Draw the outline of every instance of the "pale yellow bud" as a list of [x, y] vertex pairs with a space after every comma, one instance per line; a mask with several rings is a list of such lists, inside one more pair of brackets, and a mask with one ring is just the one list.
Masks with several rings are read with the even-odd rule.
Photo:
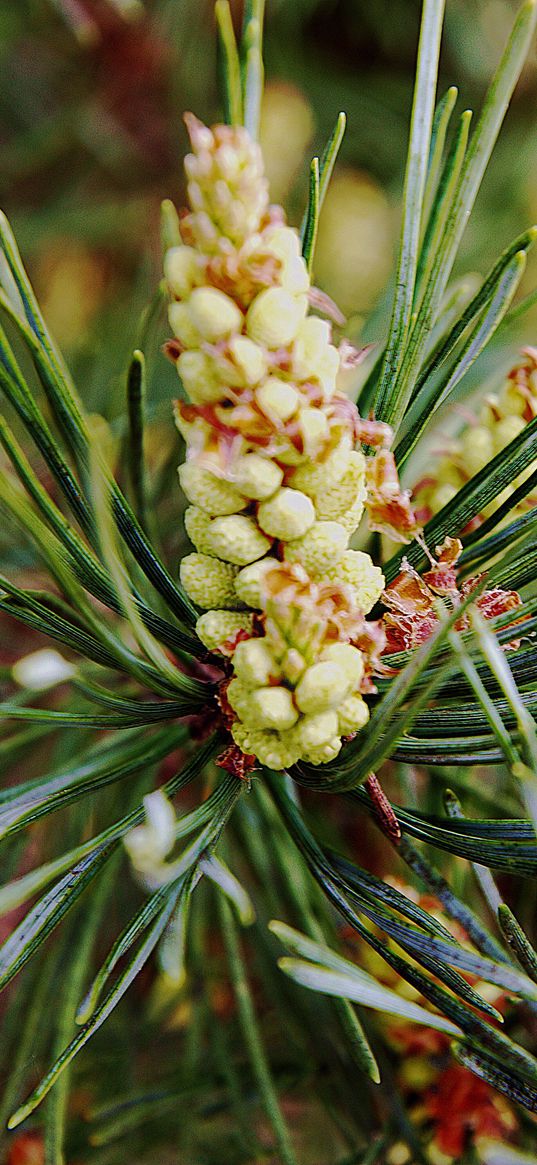
[[281, 286], [291, 294], [295, 296], [304, 294], [308, 292], [310, 285], [310, 279], [307, 267], [304, 259], [300, 256], [293, 256], [282, 263], [282, 267], [280, 273], [280, 278]]
[[272, 254], [284, 262], [288, 261], [293, 258], [301, 256], [301, 252], [300, 239], [298, 233], [294, 228], [283, 225], [277, 225], [266, 229], [263, 235], [263, 239], [268, 245]]
[[234, 514], [245, 508], [246, 503], [245, 499], [234, 485], [218, 477], [202, 466], [192, 460], [180, 466], [178, 472], [181, 486], [188, 500], [212, 516], [221, 516]]
[[287, 441], [285, 445], [279, 447], [276, 455], [279, 462], [286, 467], [294, 467], [304, 462], [305, 458], [305, 455], [297, 449], [291, 441]]
[[328, 742], [337, 734], [338, 728], [337, 713], [333, 710], [325, 710], [325, 711], [303, 717], [297, 729], [297, 734], [304, 749], [316, 748]]
[[283, 541], [290, 541], [303, 535], [312, 526], [315, 519], [315, 511], [311, 499], [299, 491], [283, 487], [269, 500], [261, 503], [258, 509], [258, 523], [265, 532], [273, 537]]
[[255, 690], [251, 693], [250, 706], [252, 719], [256, 727], [281, 731], [288, 730], [295, 725], [298, 719], [298, 713], [293, 703], [291, 692], [283, 686], [269, 686]]
[[335, 388], [337, 374], [339, 370], [340, 359], [337, 349], [330, 343], [331, 329], [327, 322], [316, 317], [307, 317], [301, 325], [293, 347], [293, 356], [292, 371], [298, 380], [316, 379], [320, 382], [327, 397], [331, 397]]
[[260, 382], [265, 375], [267, 367], [266, 355], [261, 348], [246, 336], [240, 335], [233, 337], [229, 343], [230, 352], [239, 374], [241, 384], [252, 387]]
[[168, 312], [169, 323], [174, 335], [186, 349], [194, 349], [199, 348], [202, 341], [201, 334], [193, 322], [188, 303], [173, 302], [169, 305]]
[[265, 557], [252, 563], [241, 570], [235, 579], [235, 589], [238, 596], [246, 605], [254, 609], [260, 609], [262, 605], [261, 584], [267, 570], [272, 570], [276, 564], [276, 560], [271, 557]]
[[480, 424], [488, 426], [493, 426], [497, 424], [499, 408], [499, 398], [494, 394], [490, 394], [485, 398], [479, 413], [479, 418]]
[[228, 183], [235, 182], [239, 176], [243, 163], [243, 161], [235, 148], [230, 143], [226, 143], [219, 146], [215, 154], [214, 161], [215, 168], [219, 171], [223, 179]]
[[255, 717], [251, 712], [251, 707], [250, 703], [251, 695], [251, 688], [238, 677], [234, 677], [227, 686], [226, 693], [226, 699], [233, 710], [246, 725], [254, 727], [258, 727], [255, 721]]
[[246, 316], [246, 330], [251, 339], [273, 351], [286, 346], [294, 340], [307, 309], [307, 301], [305, 296], [293, 296], [282, 288], [273, 287], [261, 291], [252, 302]]
[[306, 295], [310, 289], [310, 273], [301, 254], [285, 263], [281, 273], [282, 286], [293, 295]]
[[[511, 380], [508, 380], [501, 392], [499, 399], [499, 405], [503, 414], [523, 416], [527, 407], [527, 399], [525, 395], [519, 391]], [[533, 373], [531, 378], [535, 379], [535, 374]], [[537, 391], [534, 386], [533, 391]]]
[[206, 512], [199, 507], [195, 506], [191, 506], [186, 509], [184, 516], [184, 522], [187, 535], [198, 551], [207, 554], [212, 553], [210, 549], [209, 532], [211, 525], [211, 518]]
[[192, 247], [180, 245], [170, 248], [166, 253], [164, 259], [164, 272], [171, 294], [181, 299], [188, 298], [193, 288], [201, 283], [203, 279], [203, 275], [198, 254]]
[[349, 455], [348, 465], [343, 476], [337, 484], [324, 492], [320, 491], [315, 498], [315, 506], [317, 517], [321, 520], [333, 519], [341, 523], [348, 532], [352, 533], [357, 527], [363, 512], [363, 503], [366, 497], [365, 478], [365, 459], [362, 453], [358, 451], [352, 451]]
[[465, 469], [471, 477], [481, 470], [494, 456], [494, 445], [492, 431], [485, 426], [467, 427], [460, 437], [461, 455]]
[[509, 416], [496, 424], [493, 429], [494, 452], [497, 453], [507, 446], [525, 427], [525, 423], [523, 418], [519, 416]]
[[301, 254], [299, 236], [291, 227], [279, 226], [265, 232], [264, 238], [267, 242], [271, 253], [279, 259], [281, 266], [279, 277], [280, 283], [283, 288], [293, 295], [306, 293], [309, 289], [310, 281], [307, 267]]
[[196, 624], [196, 631], [200, 640], [209, 651], [218, 651], [241, 630], [251, 635], [253, 631], [253, 616], [248, 613], [215, 610], [211, 610], [200, 616]]
[[299, 562], [310, 576], [324, 575], [326, 571], [340, 560], [346, 548], [348, 540], [348, 534], [341, 524], [329, 521], [327, 522], [315, 522], [303, 537], [286, 544], [285, 549], [285, 561]]
[[362, 679], [364, 670], [362, 654], [359, 649], [347, 643], [336, 642], [323, 649], [321, 660], [330, 662], [337, 665], [348, 681], [349, 690], [353, 690], [358, 687]]
[[283, 477], [283, 471], [274, 461], [255, 453], [248, 453], [238, 460], [235, 471], [235, 483], [238, 490], [247, 498], [260, 501], [272, 496], [281, 484]]
[[318, 361], [314, 368], [314, 375], [321, 385], [326, 400], [331, 399], [336, 388], [336, 382], [338, 374], [340, 371], [340, 356], [338, 351], [333, 345], [329, 345], [324, 354]]
[[233, 667], [238, 678], [249, 687], [267, 687], [271, 681], [280, 678], [281, 673], [266, 638], [253, 638], [239, 643], [233, 656]]
[[204, 418], [197, 416], [192, 420], [186, 420], [180, 411], [177, 402], [174, 406], [174, 417], [176, 426], [187, 445], [192, 445], [196, 447], [202, 447], [207, 444], [211, 434], [211, 430], [208, 423]]
[[315, 500], [317, 495], [333, 488], [343, 477], [349, 465], [349, 457], [351, 450], [351, 436], [346, 433], [339, 444], [327, 457], [314, 463], [305, 462], [297, 467], [293, 472], [290, 482], [294, 488], [300, 489]]
[[200, 287], [193, 291], [188, 304], [189, 311], [193, 324], [204, 340], [213, 343], [226, 338], [237, 332], [241, 331], [243, 320], [242, 314], [236, 303], [222, 291], [211, 287]]
[[[211, 218], [204, 210], [200, 210], [195, 214], [191, 216], [190, 221], [195, 233], [197, 244], [203, 252], [210, 254], [218, 251], [220, 242], [218, 230]], [[192, 202], [194, 202], [194, 195], [199, 203], [197, 196], [198, 189], [194, 183], [189, 186], [189, 191], [192, 195]]]
[[[215, 138], [211, 129], [203, 124], [195, 115], [187, 114], [185, 119], [195, 154], [188, 154], [184, 160], [185, 171], [189, 177], [198, 173], [201, 168], [199, 155], [215, 149]], [[201, 173], [212, 173], [212, 158], [204, 158], [205, 164]]]
[[378, 600], [384, 588], [385, 582], [382, 572], [372, 561], [371, 557], [363, 552], [352, 550], [346, 550], [337, 564], [327, 569], [326, 574], [326, 580], [346, 584], [352, 589], [354, 601], [363, 613], [367, 614]]
[[341, 736], [349, 736], [361, 730], [369, 720], [369, 710], [367, 705], [360, 695], [355, 694], [346, 698], [337, 709], [338, 717], [338, 731]]
[[180, 567], [180, 577], [182, 585], [194, 603], [205, 609], [218, 608], [234, 609], [241, 605], [234, 587], [234, 578], [237, 572], [237, 568], [216, 558], [196, 553], [185, 556], [182, 560]]
[[306, 379], [312, 366], [324, 352], [331, 340], [331, 327], [328, 321], [323, 320], [315, 316], [308, 316], [301, 324], [293, 349], [293, 367], [297, 369], [297, 373], [301, 379]]
[[198, 350], [188, 350], [181, 353], [177, 361], [177, 369], [183, 383], [186, 393], [193, 403], [198, 405], [217, 402], [223, 399], [223, 388], [215, 373], [212, 360], [208, 355]]
[[283, 674], [288, 682], [294, 686], [302, 675], [307, 666], [306, 661], [302, 655], [296, 648], [292, 647], [286, 651], [281, 659], [280, 664]]
[[309, 458], [314, 458], [319, 449], [326, 440], [329, 429], [327, 417], [320, 408], [305, 406], [300, 409], [297, 420], [299, 429], [302, 436], [305, 456]]
[[292, 417], [300, 405], [300, 395], [293, 386], [284, 382], [276, 377], [270, 377], [256, 389], [256, 401], [260, 409], [271, 421], [284, 423]]
[[216, 252], [229, 250], [229, 244], [239, 248], [254, 232], [258, 231], [268, 203], [267, 183], [263, 174], [263, 162], [260, 149], [243, 127], [215, 126], [212, 133], [190, 114], [186, 119], [194, 150], [184, 161], [188, 179], [188, 198], [194, 213], [187, 219], [201, 248]]
[[307, 762], [313, 765], [318, 765], [325, 764], [335, 759], [341, 750], [342, 744], [341, 738], [336, 734], [332, 739], [319, 746], [310, 748], [303, 753], [303, 759]]
[[232, 735], [235, 742], [242, 751], [256, 756], [260, 763], [276, 771], [288, 768], [297, 762], [300, 756], [300, 747], [295, 738], [294, 730], [281, 733], [268, 730], [263, 731], [250, 729], [239, 722], [235, 722], [231, 729]]
[[206, 537], [207, 552], [235, 565], [244, 566], [264, 556], [271, 547], [273, 541], [263, 534], [253, 518], [240, 514], [217, 518], [212, 521]]
[[336, 707], [349, 693], [352, 686], [347, 675], [337, 663], [327, 660], [311, 665], [303, 674], [296, 688], [295, 695], [297, 705], [301, 711], [307, 714], [315, 714]]

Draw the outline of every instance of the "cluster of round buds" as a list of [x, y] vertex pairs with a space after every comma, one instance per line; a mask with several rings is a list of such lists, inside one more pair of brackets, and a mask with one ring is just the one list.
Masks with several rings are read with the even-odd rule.
[[[526, 348], [521, 359], [510, 371], [499, 393], [486, 397], [478, 415], [467, 414], [467, 422], [438, 462], [434, 473], [428, 474], [415, 486], [413, 497], [420, 519], [427, 520], [449, 503], [466, 482], [477, 473], [522, 431], [527, 423], [537, 417], [537, 349]], [[533, 463], [484, 510], [478, 521], [482, 520], [501, 505], [524, 480], [534, 472], [537, 463]], [[520, 504], [521, 511], [529, 508], [537, 503], [534, 495], [525, 498]]]
[[[259, 149], [242, 127], [219, 126], [210, 130], [190, 115], [186, 118], [194, 152], [186, 159], [190, 208], [180, 220], [182, 242], [165, 253], [165, 272], [171, 299], [169, 318], [174, 338], [169, 344], [187, 399], [176, 403], [176, 420], [187, 446], [186, 462], [179, 468], [180, 484], [189, 502], [184, 524], [195, 551], [181, 561], [181, 582], [192, 600], [203, 610], [196, 627], [204, 646], [232, 658], [234, 677], [227, 697], [235, 719], [233, 736], [239, 747], [278, 769], [302, 757], [318, 764], [336, 755], [343, 736], [358, 730], [367, 718], [367, 706], [357, 694], [363, 670], [360, 650], [342, 630], [318, 641], [318, 660], [311, 659], [298, 634], [305, 619], [298, 619], [291, 671], [268, 631], [268, 602], [281, 566], [296, 581], [303, 576], [309, 588], [306, 604], [316, 611], [322, 586], [345, 597], [345, 607], [361, 621], [382, 592], [383, 576], [366, 555], [349, 548], [349, 539], [359, 525], [367, 498], [366, 459], [355, 447], [359, 431], [358, 412], [335, 384], [341, 360], [327, 320], [309, 314], [310, 280], [297, 232], [285, 224], [283, 210], [269, 206]], [[323, 682], [327, 691], [316, 698], [311, 684]]]
[[[182, 242], [166, 251], [164, 267], [171, 298], [169, 318], [174, 337], [170, 345], [187, 399], [177, 405], [177, 422], [187, 442], [188, 454], [251, 500], [265, 500], [292, 470], [311, 460], [331, 462], [335, 480], [353, 443], [354, 409], [344, 394], [335, 390], [341, 357], [332, 342], [329, 321], [308, 315], [310, 281], [297, 232], [285, 224], [282, 208], [269, 207], [259, 148], [242, 127], [220, 126], [210, 130], [190, 115], [187, 120], [194, 152], [186, 158], [190, 209], [181, 220]], [[242, 454], [257, 451], [260, 460], [242, 463]]]
[[268, 185], [265, 178], [261, 150], [244, 128], [219, 125], [211, 129], [204, 125], [193, 114], [185, 114], [185, 121], [194, 151], [185, 158], [189, 207], [183, 218], [183, 229], [191, 236], [196, 248], [206, 254], [224, 253], [242, 245], [256, 232], [268, 209]]
[[[302, 567], [274, 561], [265, 571], [260, 584], [263, 632], [254, 636], [237, 636], [233, 653], [233, 678], [225, 686], [222, 698], [227, 708], [232, 710], [231, 732], [235, 742], [243, 753], [256, 756], [262, 763], [274, 769], [282, 769], [302, 760], [315, 764], [325, 763], [338, 755], [344, 738], [353, 735], [367, 724], [369, 713], [362, 694], [366, 687], [367, 654], [356, 645], [363, 630], [364, 617], [354, 603], [350, 586], [325, 582], [314, 583]], [[376, 599], [382, 585], [382, 574], [363, 553], [362, 573]]]

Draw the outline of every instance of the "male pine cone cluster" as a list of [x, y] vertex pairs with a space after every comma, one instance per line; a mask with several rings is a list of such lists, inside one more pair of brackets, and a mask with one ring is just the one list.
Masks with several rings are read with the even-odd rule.
[[211, 130], [189, 114], [186, 119], [193, 151], [185, 160], [189, 207], [180, 220], [181, 241], [165, 254], [165, 273], [170, 295], [169, 320], [175, 339], [170, 344], [188, 400], [177, 402], [176, 419], [187, 446], [187, 457], [178, 474], [188, 502], [185, 525], [196, 551], [181, 561], [181, 584], [201, 610], [196, 631], [207, 649], [230, 657], [234, 673], [225, 695], [232, 735], [240, 750], [279, 770], [302, 759], [318, 765], [336, 757], [344, 737], [362, 728], [367, 720], [368, 660], [373, 632], [364, 619], [382, 592], [384, 577], [368, 555], [348, 548], [349, 538], [358, 526], [367, 496], [366, 459], [356, 447], [358, 413], [335, 385], [341, 361], [327, 320], [309, 314], [310, 279], [297, 232], [286, 225], [282, 209], [270, 206], [260, 150], [242, 127], [216, 126]]
[[[481, 470], [499, 453], [524, 430], [525, 426], [537, 416], [537, 350], [528, 346], [523, 352], [522, 357], [509, 372], [499, 393], [486, 396], [478, 415], [466, 414], [467, 422], [439, 460], [434, 474], [427, 473], [416, 486], [412, 494], [420, 519], [425, 522], [451, 501], [468, 480]], [[528, 468], [495, 499], [472, 524], [478, 525], [504, 502], [522, 482], [535, 472], [537, 462], [532, 462]], [[516, 509], [522, 513], [532, 508], [537, 502], [534, 493], [525, 497]]]

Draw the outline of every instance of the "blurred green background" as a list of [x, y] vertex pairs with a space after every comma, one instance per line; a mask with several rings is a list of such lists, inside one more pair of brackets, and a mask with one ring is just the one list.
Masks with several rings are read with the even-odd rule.
[[[221, 116], [215, 80], [213, 0], [0, 0], [0, 139], [1, 145], [0, 204], [11, 220], [49, 322], [68, 359], [88, 408], [114, 420], [123, 410], [124, 372], [133, 348], [140, 340], [140, 315], [160, 279], [159, 204], [164, 195], [182, 203], [181, 157], [187, 146], [181, 112], [190, 108], [209, 122]], [[348, 128], [336, 174], [323, 213], [315, 269], [316, 280], [349, 314], [352, 338], [359, 337], [364, 319], [375, 308], [366, 338], [380, 338], [387, 307], [386, 288], [394, 254], [420, 14], [420, 0], [267, 0], [266, 37], [267, 85], [262, 136], [274, 200], [285, 202], [293, 224], [301, 220], [310, 154], [321, 149], [341, 108], [348, 113]], [[537, 56], [534, 52], [524, 72], [465, 240], [458, 269], [485, 272], [511, 238], [537, 218]], [[448, 0], [442, 59], [442, 91], [454, 81], [459, 87], [459, 111], [469, 105], [479, 111], [484, 90], [508, 34], [517, 0]], [[177, 380], [158, 349], [167, 331], [162, 317], [148, 339], [151, 408], [163, 417]], [[498, 358], [498, 340], [476, 373], [489, 376]], [[531, 257], [522, 294], [535, 284], [537, 259]], [[537, 314], [522, 320], [524, 339], [530, 343]], [[516, 350], [518, 336], [502, 333], [503, 353]], [[237, 23], [241, 20], [241, 0], [232, 0]]]

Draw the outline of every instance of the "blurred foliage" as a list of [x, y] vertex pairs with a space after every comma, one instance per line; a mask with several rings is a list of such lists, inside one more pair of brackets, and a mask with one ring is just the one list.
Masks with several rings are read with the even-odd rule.
[[[209, 122], [219, 116], [214, 57], [214, 19], [210, 0], [146, 0], [143, 4], [101, 0], [0, 0], [0, 142], [2, 149], [0, 203], [11, 219], [53, 332], [67, 353], [74, 374], [82, 379], [86, 405], [112, 419], [120, 410], [121, 372], [136, 341], [139, 316], [159, 277], [158, 209], [162, 196], [171, 194], [181, 203], [179, 156], [186, 144], [181, 110], [192, 107]], [[338, 170], [321, 226], [318, 255], [318, 281], [337, 299], [345, 282], [344, 310], [356, 319], [355, 330], [382, 290], [390, 266], [396, 233], [420, 9], [419, 0], [268, 0], [266, 59], [268, 84], [262, 134], [275, 200], [285, 200], [293, 223], [302, 216], [309, 152], [327, 139], [339, 109], [346, 109], [348, 122]], [[462, 268], [484, 271], [521, 222], [536, 217], [537, 139], [530, 133], [537, 96], [537, 61], [534, 55], [527, 64], [459, 259]], [[447, 7], [441, 77], [460, 79], [459, 107], [479, 105], [489, 74], [499, 56], [515, 5], [514, 0], [456, 0]], [[174, 393], [175, 378], [162, 359], [150, 371], [150, 400], [155, 404]], [[530, 256], [526, 284], [531, 286], [537, 261]], [[374, 329], [377, 335], [386, 320], [382, 306]], [[238, 24], [242, 4], [237, 0], [233, 6]]]

